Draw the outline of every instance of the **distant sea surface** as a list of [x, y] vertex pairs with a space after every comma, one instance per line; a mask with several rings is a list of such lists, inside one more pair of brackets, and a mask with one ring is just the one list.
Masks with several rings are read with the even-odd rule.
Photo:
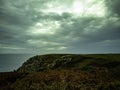
[[29, 54], [0, 54], [0, 72], [7, 72], [12, 71], [17, 69], [26, 61], [31, 57], [35, 55]]

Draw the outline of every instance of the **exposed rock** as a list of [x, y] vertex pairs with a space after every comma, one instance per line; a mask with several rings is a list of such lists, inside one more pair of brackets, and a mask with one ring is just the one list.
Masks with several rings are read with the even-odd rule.
[[24, 63], [23, 64], [17, 71], [20, 72], [30, 72], [28, 73], [32, 72], [47, 71], [52, 69], [53, 70], [58, 69], [56, 70], [62, 69], [77, 70], [88, 70], [92, 71], [97, 68], [110, 68], [114, 66], [114, 67], [118, 67], [120, 66], [120, 62], [115, 58], [117, 60], [112, 60], [111, 58], [111, 60], [107, 57], [112, 57], [112, 55], [103, 55], [99, 56], [95, 55], [94, 56], [90, 55], [85, 55], [69, 54], [48, 54], [46, 55], [37, 55], [29, 59]]
[[22, 72], [33, 72], [40, 71], [44, 71], [52, 69], [68, 68], [70, 69], [70, 68], [72, 69], [77, 62], [81, 62], [83, 60], [84, 56], [79, 55], [75, 55], [69, 54], [71, 55], [67, 54], [49, 54], [47, 55], [38, 55], [31, 58], [24, 63], [17, 71]]

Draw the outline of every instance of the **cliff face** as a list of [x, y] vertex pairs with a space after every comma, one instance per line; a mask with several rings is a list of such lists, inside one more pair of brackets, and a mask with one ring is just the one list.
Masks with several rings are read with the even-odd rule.
[[90, 71], [100, 68], [112, 68], [119, 67], [120, 65], [120, 64], [119, 60], [115, 58], [115, 55], [112, 56], [112, 55], [85, 55], [68, 54], [49, 54], [47, 55], [38, 55], [31, 58], [24, 63], [17, 71], [20, 72], [36, 72], [43, 71], [54, 70], [58, 69], [57, 70], [63, 69], [76, 70], [74, 71], [81, 70], [92, 70]]
[[18, 70], [18, 71], [23, 72], [33, 72], [44, 71], [52, 69], [65, 69], [69, 68], [70, 69], [74, 68], [76, 63], [79, 62], [83, 61], [84, 56], [79, 55], [61, 54], [51, 54], [47, 55], [38, 55], [31, 58], [21, 66]]

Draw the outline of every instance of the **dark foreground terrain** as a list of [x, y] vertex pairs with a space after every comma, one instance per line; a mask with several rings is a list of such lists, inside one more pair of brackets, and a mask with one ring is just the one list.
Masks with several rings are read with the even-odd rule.
[[120, 90], [120, 54], [92, 54], [87, 55], [67, 54], [49, 54], [47, 55], [38, 55], [31, 58], [24, 63], [23, 64], [22, 66], [15, 71], [12, 72], [0, 73], [0, 90]]

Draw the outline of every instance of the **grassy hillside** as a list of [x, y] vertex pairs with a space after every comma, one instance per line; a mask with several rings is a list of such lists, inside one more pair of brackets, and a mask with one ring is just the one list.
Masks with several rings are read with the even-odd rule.
[[69, 54], [50, 54], [46, 55], [39, 55], [32, 57], [23, 64], [18, 70], [14, 72], [4, 73], [0, 73], [0, 90], [120, 90], [120, 54], [91, 54], [87, 55]]
[[18, 70], [18, 72], [36, 72], [43, 71], [54, 70], [65, 69], [77, 71], [83, 70], [87, 70], [87, 71], [91, 70], [95, 70], [101, 68], [111, 69], [115, 68], [119, 68], [120, 66], [120, 55], [118, 54], [109, 54], [111, 55], [104, 54], [100, 54], [102, 55], [98, 54], [90, 55], [91, 54], [87, 55], [83, 55], [71, 54], [50, 54], [46, 55], [38, 55], [31, 58], [24, 63]]

